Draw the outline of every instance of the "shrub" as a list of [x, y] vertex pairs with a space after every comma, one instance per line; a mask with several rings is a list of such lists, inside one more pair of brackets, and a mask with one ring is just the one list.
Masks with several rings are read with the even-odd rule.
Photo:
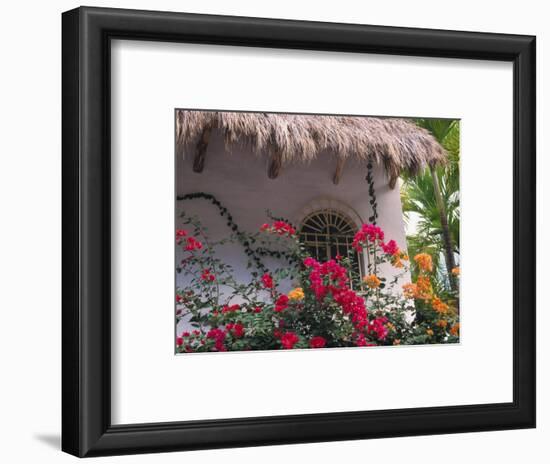
[[[415, 255], [412, 265], [394, 240], [384, 241], [384, 233], [377, 225], [365, 224], [355, 236], [352, 247], [359, 253], [369, 253], [369, 267], [363, 279], [352, 269], [352, 255], [319, 262], [308, 254], [300, 243], [292, 225], [283, 219], [261, 225], [259, 233], [246, 235], [242, 233], [217, 242], [210, 242], [206, 231], [197, 220], [188, 219], [184, 222], [193, 230], [177, 229], [176, 241], [184, 256], [176, 269], [188, 278], [188, 286], [176, 290], [176, 323], [183, 319], [194, 328], [176, 335], [176, 352], [232, 351], [340, 347], [438, 343], [453, 343], [458, 341], [459, 331], [457, 312], [451, 301], [444, 301], [434, 293], [431, 283], [432, 263], [430, 254]], [[270, 254], [287, 259], [289, 265], [272, 270], [257, 265], [258, 259], [249, 261], [251, 281], [243, 282], [237, 280], [232, 266], [222, 261], [216, 251], [219, 247], [237, 241], [246, 244], [249, 255], [266, 250], [275, 250]], [[407, 274], [411, 266], [417, 266], [418, 279], [398, 288], [400, 278]], [[389, 281], [378, 272], [383, 263], [390, 264], [400, 272]], [[294, 288], [285, 294], [280, 290], [282, 282], [291, 282]]]

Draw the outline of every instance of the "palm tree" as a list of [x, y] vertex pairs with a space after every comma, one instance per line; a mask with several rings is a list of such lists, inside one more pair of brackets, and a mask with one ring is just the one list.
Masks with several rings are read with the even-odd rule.
[[455, 254], [459, 254], [459, 230], [460, 222], [459, 199], [459, 123], [454, 120], [432, 119], [418, 119], [416, 124], [429, 130], [447, 151], [449, 155], [449, 162], [447, 166], [441, 167], [435, 167], [431, 166], [416, 176], [406, 176], [402, 195], [404, 212], [409, 221], [413, 212], [418, 219], [417, 234], [413, 237], [409, 237], [409, 248], [413, 251], [426, 251], [433, 255], [437, 265], [439, 254], [439, 250], [443, 250], [449, 286], [453, 293], [457, 291], [457, 282], [451, 271], [455, 266]]

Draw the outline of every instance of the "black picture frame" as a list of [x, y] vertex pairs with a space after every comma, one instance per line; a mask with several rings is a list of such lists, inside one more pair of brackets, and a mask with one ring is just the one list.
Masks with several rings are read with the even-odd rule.
[[[81, 7], [64, 13], [62, 19], [62, 235], [62, 450], [77, 456], [89, 456], [356, 439], [526, 428], [535, 427], [535, 55], [535, 37], [528, 36], [418, 29], [175, 13]], [[294, 49], [507, 61], [513, 63], [513, 144], [513, 401], [509, 403], [370, 411], [178, 422], [111, 425], [110, 322], [110, 44], [112, 39], [180, 42]]]

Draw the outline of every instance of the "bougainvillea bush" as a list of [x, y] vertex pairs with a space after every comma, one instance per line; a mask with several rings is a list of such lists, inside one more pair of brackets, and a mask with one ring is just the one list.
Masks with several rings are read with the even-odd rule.
[[[411, 261], [399, 248], [394, 240], [387, 240], [380, 227], [366, 223], [355, 236], [350, 256], [339, 256], [321, 263], [309, 255], [299, 241], [295, 228], [286, 220], [276, 219], [261, 226], [256, 234], [245, 234], [239, 231], [220, 241], [209, 241], [207, 230], [195, 218], [184, 218], [184, 228], [176, 230], [176, 243], [182, 249], [177, 271], [183, 274], [187, 285], [176, 290], [176, 328], [182, 320], [192, 329], [176, 333], [176, 352], [181, 353], [197, 352], [290, 349], [450, 343], [460, 340], [456, 298], [444, 301], [434, 293], [431, 283], [433, 268], [430, 254], [418, 254]], [[233, 267], [220, 259], [216, 250], [234, 241], [243, 245], [247, 255], [250, 279], [245, 282], [237, 280]], [[369, 254], [369, 264], [363, 277], [353, 270], [352, 255], [356, 252]], [[279, 268], [267, 268], [259, 257], [272, 256], [285, 263]], [[399, 271], [389, 282], [378, 270], [384, 265], [391, 265]], [[418, 276], [415, 282], [400, 283], [411, 266], [416, 266]]]

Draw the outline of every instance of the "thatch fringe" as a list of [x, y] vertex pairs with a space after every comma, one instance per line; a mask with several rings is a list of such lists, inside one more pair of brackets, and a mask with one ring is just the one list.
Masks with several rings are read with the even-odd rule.
[[410, 121], [402, 118], [389, 118], [307, 115], [183, 110], [178, 110], [176, 114], [177, 132], [176, 137], [179, 150], [196, 145], [205, 130], [216, 129], [222, 133], [227, 150], [237, 143], [250, 147], [255, 152], [279, 157], [282, 165], [297, 161], [310, 162], [322, 153], [333, 153], [337, 158], [345, 159], [350, 157], [381, 163], [385, 166], [389, 178], [397, 177], [402, 170], [414, 173], [426, 165], [442, 164], [446, 162], [446, 152], [429, 132]]

